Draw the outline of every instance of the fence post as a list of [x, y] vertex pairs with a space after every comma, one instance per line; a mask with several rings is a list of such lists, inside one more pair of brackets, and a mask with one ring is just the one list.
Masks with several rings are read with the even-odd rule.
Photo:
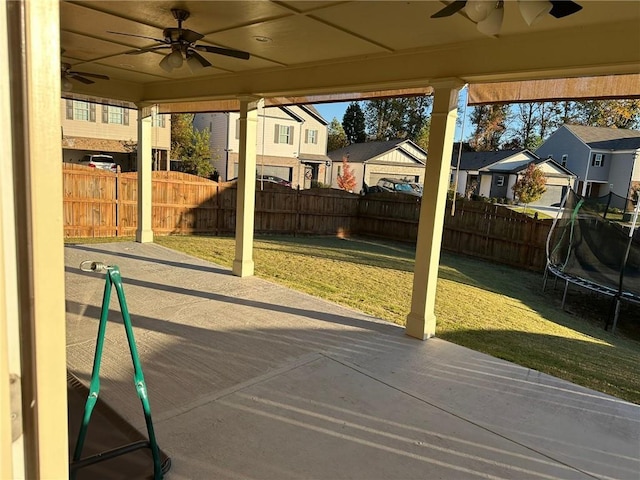
[[295, 238], [297, 235], [297, 231], [299, 230], [300, 226], [300, 185], [298, 185], [297, 188], [295, 197], [296, 207], [296, 212], [294, 228], [293, 235]]
[[119, 190], [121, 167], [117, 165], [116, 169], [115, 184], [115, 235], [116, 237], [120, 236], [120, 219]]
[[219, 236], [219, 216], [220, 206], [219, 189], [219, 185], [220, 184], [216, 185], [216, 196], [215, 209], [216, 207], [215, 214], [215, 223], [214, 232], [215, 236]]

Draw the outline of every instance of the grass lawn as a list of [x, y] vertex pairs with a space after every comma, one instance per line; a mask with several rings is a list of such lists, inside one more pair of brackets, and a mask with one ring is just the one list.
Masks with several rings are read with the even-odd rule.
[[[640, 325], [640, 313], [637, 308], [626, 308], [621, 315], [621, 324], [615, 335], [603, 330], [603, 321], [596, 319], [606, 313], [607, 301], [576, 293], [567, 302], [568, 308], [583, 308], [574, 315], [560, 310], [561, 290], [542, 292], [542, 275], [445, 253], [441, 259], [436, 303], [437, 337], [640, 404], [640, 333], [628, 327]], [[342, 239], [327, 237], [269, 237], [256, 237], [254, 253], [256, 275], [402, 325], [409, 311], [413, 272], [414, 248], [402, 244], [362, 239]], [[195, 236], [155, 237], [156, 243], [230, 268], [234, 256], [234, 238]]]

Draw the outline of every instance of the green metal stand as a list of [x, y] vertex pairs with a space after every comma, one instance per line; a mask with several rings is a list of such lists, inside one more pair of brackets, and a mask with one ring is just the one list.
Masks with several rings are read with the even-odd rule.
[[[161, 480], [163, 476], [163, 467], [161, 463], [159, 450], [155, 436], [146, 386], [134, 336], [123, 288], [122, 280], [118, 266], [108, 266], [98, 262], [84, 261], [80, 266], [80, 270], [102, 273], [106, 273], [106, 279], [102, 305], [101, 316], [98, 331], [94, 361], [88, 396], [86, 403], [81, 427], [78, 436], [70, 469], [72, 479], [78, 469], [93, 464], [142, 448], [150, 448], [152, 453], [154, 468], [154, 480]], [[149, 441], [137, 442], [89, 457], [81, 459], [82, 452], [92, 412], [97, 402], [100, 388], [100, 369], [106, 329], [112, 286], [115, 287], [120, 306], [134, 369], [134, 384], [144, 412]]]

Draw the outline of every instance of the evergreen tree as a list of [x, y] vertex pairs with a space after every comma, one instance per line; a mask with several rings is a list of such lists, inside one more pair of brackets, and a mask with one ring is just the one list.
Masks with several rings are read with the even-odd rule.
[[406, 97], [371, 100], [366, 102], [364, 112], [368, 135], [375, 140], [381, 141], [395, 139], [403, 139], [407, 138], [415, 141], [429, 118], [429, 109], [432, 103], [431, 96], [420, 96], [416, 97]]
[[337, 182], [339, 187], [344, 190], [352, 193], [356, 185], [356, 180], [352, 170], [349, 164], [346, 156], [343, 156], [342, 161], [342, 173], [337, 175]]
[[328, 127], [327, 151], [331, 151], [339, 149], [344, 147], [348, 145], [347, 139], [342, 125], [335, 116]]
[[515, 196], [519, 202], [526, 205], [539, 199], [546, 192], [546, 177], [541, 169], [533, 163], [530, 163], [525, 171], [516, 182], [512, 188]]
[[350, 144], [366, 142], [365, 121], [364, 113], [357, 102], [352, 102], [347, 108], [343, 117], [342, 125], [346, 136], [347, 142]]

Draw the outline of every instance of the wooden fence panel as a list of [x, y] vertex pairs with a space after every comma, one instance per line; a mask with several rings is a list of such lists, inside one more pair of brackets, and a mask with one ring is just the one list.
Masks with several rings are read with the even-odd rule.
[[[382, 193], [360, 196], [333, 189], [296, 190], [272, 183], [256, 184], [255, 229], [257, 233], [336, 235], [357, 234], [416, 243], [421, 199], [412, 196]], [[552, 222], [533, 219], [506, 207], [480, 202], [458, 201], [455, 216], [449, 215], [451, 203], [447, 204], [442, 242], [444, 250], [534, 270], [543, 270], [546, 262], [545, 243]], [[64, 164], [64, 232], [67, 237], [130, 236], [135, 234], [137, 223], [137, 173], [113, 173], [76, 165]], [[231, 234], [235, 233], [237, 185], [233, 183], [219, 183], [180, 172], [153, 172], [152, 195], [152, 228], [155, 234]]]
[[320, 189], [302, 190], [298, 191], [297, 200], [297, 218], [296, 233], [305, 234], [330, 235], [348, 235], [357, 233], [357, 219], [359, 196], [339, 190], [318, 188]]
[[64, 235], [70, 237], [105, 237], [116, 236], [116, 210], [115, 206], [116, 190], [116, 174], [112, 172], [101, 170], [80, 165], [70, 164], [65, 171], [65, 180], [63, 184], [63, 203]]
[[357, 232], [361, 234], [403, 241], [415, 242], [417, 238], [417, 230], [420, 208], [420, 197], [390, 193], [374, 193], [360, 198], [358, 206], [358, 221]]

